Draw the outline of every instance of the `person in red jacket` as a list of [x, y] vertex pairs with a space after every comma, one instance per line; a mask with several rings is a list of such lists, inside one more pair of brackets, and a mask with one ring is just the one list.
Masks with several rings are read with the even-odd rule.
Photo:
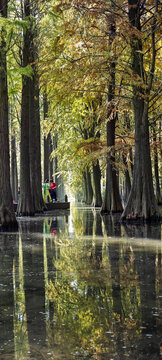
[[52, 181], [54, 180], [52, 179], [51, 178], [50, 185], [50, 189], [49, 190], [52, 201], [53, 202], [57, 201], [56, 187], [57, 187], [56, 183]]

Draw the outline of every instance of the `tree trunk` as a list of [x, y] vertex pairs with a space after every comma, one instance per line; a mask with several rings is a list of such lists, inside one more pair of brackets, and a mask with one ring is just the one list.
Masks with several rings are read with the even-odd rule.
[[[121, 220], [128, 220], [130, 221], [135, 220], [150, 221], [159, 218], [159, 213], [154, 194], [153, 187], [152, 172], [150, 152], [149, 135], [148, 112], [148, 98], [150, 89], [147, 89], [147, 98], [145, 102], [143, 97], [144, 93], [143, 87], [137, 84], [133, 86], [133, 99], [135, 123], [135, 153], [133, 179], [131, 190], [126, 207], [122, 215]], [[136, 36], [136, 32], [133, 33], [131, 41], [132, 69], [136, 77], [141, 78], [142, 83], [144, 78], [144, 73], [142, 49], [142, 45], [141, 38]], [[130, 24], [134, 29], [138, 29], [138, 32], [141, 31], [140, 20], [140, 4], [138, 0], [128, 0], [129, 10], [129, 18]], [[154, 70], [152, 69], [151, 77]]]
[[[51, 177], [50, 174], [50, 159], [49, 161], [50, 153], [50, 147], [51, 137], [50, 133], [46, 136], [44, 136], [44, 182], [48, 179], [49, 181]], [[46, 93], [44, 93], [43, 100], [44, 115], [44, 119], [45, 121], [48, 113], [48, 104], [47, 97]]]
[[16, 148], [16, 140], [15, 135], [11, 135], [11, 182], [12, 196], [13, 198], [17, 203], [18, 199], [18, 182], [17, 165]]
[[[131, 128], [130, 119], [129, 114], [127, 109], [125, 112], [124, 110], [124, 127], [127, 133], [128, 131], [128, 134], [131, 130]], [[130, 147], [129, 150], [129, 156], [131, 171], [131, 179], [133, 175], [133, 154], [132, 147]]]
[[128, 168], [128, 166], [125, 154], [123, 154], [123, 163], [125, 166], [126, 167], [125, 172], [124, 188], [123, 191], [123, 200], [125, 204], [127, 200], [131, 189], [131, 182], [129, 173]]
[[[50, 168], [49, 166], [49, 171], [50, 179], [52, 179], [54, 171], [54, 164], [53, 159], [50, 158], [50, 163], [49, 164]], [[53, 151], [53, 141], [50, 133], [49, 145], [50, 147], [50, 155]]]
[[158, 158], [158, 154], [156, 140], [157, 140], [156, 137], [155, 127], [153, 130], [154, 146], [154, 167], [155, 183], [156, 199], [158, 204], [161, 205], [162, 203], [162, 197], [160, 189], [159, 174]]
[[[105, 195], [103, 204], [102, 209], [102, 213], [108, 213], [112, 212], [113, 213], [117, 212], [121, 212], [123, 208], [122, 209], [121, 197], [120, 199], [119, 189], [116, 172], [115, 165], [115, 155], [112, 149], [107, 160], [106, 178], [106, 182]], [[108, 121], [107, 126], [107, 146], [112, 148], [113, 149], [113, 148], [115, 144], [115, 119]]]
[[83, 200], [86, 204], [88, 190], [87, 187], [87, 183], [86, 179], [87, 181], [86, 177], [86, 173], [84, 170], [83, 175]]
[[44, 207], [44, 203], [42, 193], [42, 188], [41, 165], [41, 156], [40, 133], [40, 119], [39, 96], [39, 81], [37, 65], [37, 49], [34, 43], [34, 38], [33, 33], [37, 29], [33, 29], [32, 22], [31, 20], [31, 26], [30, 31], [31, 29], [30, 42], [30, 62], [32, 63], [33, 73], [32, 79], [30, 79], [30, 94], [29, 98], [30, 102], [30, 111], [29, 118], [30, 116], [29, 131], [29, 141], [30, 163], [30, 172], [31, 190], [33, 203], [34, 207], [34, 211], [38, 213], [43, 212]]
[[[116, 173], [115, 164], [115, 155], [114, 151], [115, 143], [115, 126], [116, 118], [114, 105], [115, 87], [115, 60], [113, 57], [110, 66], [110, 71], [109, 75], [110, 77], [110, 81], [108, 91], [108, 100], [110, 109], [108, 113], [107, 130], [107, 146], [111, 148], [107, 158], [106, 183], [105, 196], [102, 208], [102, 213], [119, 212], [123, 210], [120, 196]], [[109, 40], [110, 44], [110, 48], [115, 36], [116, 30], [113, 18], [109, 26], [110, 32], [110, 38]]]
[[[10, 172], [9, 149], [9, 139], [8, 116], [8, 100], [7, 77], [6, 50], [6, 30], [2, 27], [0, 31], [0, 227], [6, 230], [14, 229], [17, 230], [18, 226], [15, 215], [13, 205], [10, 182]], [[3, 17], [7, 17], [7, 4], [8, 2], [4, 0], [0, 2], [0, 15]]]
[[[65, 192], [63, 178], [61, 174], [56, 174], [55, 177], [55, 181], [57, 185], [57, 197], [59, 200], [60, 201], [64, 201], [65, 197]], [[58, 172], [59, 171], [58, 164], [58, 158], [56, 155], [53, 160], [54, 170], [54, 174]], [[53, 148], [54, 150], [57, 149], [58, 138], [58, 134], [55, 134], [53, 140]]]
[[87, 168], [85, 173], [86, 175], [86, 186], [87, 190], [86, 199], [86, 203], [87, 205], [91, 205], [92, 204], [93, 196], [93, 190], [91, 180], [91, 175], [89, 169]]
[[39, 86], [38, 77], [36, 69], [33, 69], [33, 77], [30, 81], [30, 135], [29, 139], [30, 145], [30, 159], [31, 187], [34, 209], [35, 212], [42, 212], [44, 208], [44, 203], [42, 195], [42, 191], [41, 168], [41, 158], [40, 135], [40, 125], [39, 102]]
[[[17, 212], [19, 216], [30, 216], [34, 215], [34, 209], [33, 200], [31, 192], [30, 175], [30, 165], [29, 142], [29, 122], [30, 114], [29, 109], [30, 101], [29, 97], [30, 87], [30, 78], [24, 74], [22, 77], [22, 93], [21, 116], [21, 133], [20, 156], [20, 195], [18, 205]], [[30, 28], [24, 30], [23, 58], [23, 68], [30, 64]], [[30, 5], [29, 0], [24, 0], [24, 16], [25, 18], [30, 16]]]
[[96, 207], [101, 207], [102, 205], [101, 187], [101, 172], [100, 167], [98, 159], [95, 165], [94, 163], [92, 166], [92, 179], [93, 197], [93, 206]]

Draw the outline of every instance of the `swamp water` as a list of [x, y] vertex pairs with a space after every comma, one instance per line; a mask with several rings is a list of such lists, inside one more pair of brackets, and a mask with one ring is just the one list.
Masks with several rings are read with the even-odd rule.
[[0, 233], [0, 360], [71, 360], [75, 359], [118, 360], [162, 360], [162, 249], [160, 224], [155, 226], [125, 226], [120, 225], [118, 216], [107, 215], [101, 218], [100, 211], [73, 207], [70, 211], [47, 214], [38, 217], [18, 219], [19, 223], [19, 233]]

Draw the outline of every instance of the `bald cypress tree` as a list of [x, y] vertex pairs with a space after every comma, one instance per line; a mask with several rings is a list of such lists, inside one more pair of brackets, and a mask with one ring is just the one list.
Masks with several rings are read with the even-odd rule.
[[[32, 196], [31, 192], [30, 175], [30, 164], [29, 141], [29, 115], [30, 117], [29, 109], [30, 101], [29, 97], [30, 85], [30, 78], [26, 75], [22, 75], [22, 89], [21, 112], [21, 133], [20, 156], [20, 194], [17, 212], [20, 215], [28, 215], [26, 216], [34, 215], [34, 208]], [[28, 25], [28, 28], [24, 30], [23, 39], [23, 53], [22, 66], [27, 67], [30, 62], [30, 29]], [[29, 20], [30, 16], [30, 0], [24, 0], [24, 18]]]
[[156, 52], [155, 43], [156, 21], [158, 9], [158, 1], [155, 1], [155, 5], [152, 10], [151, 21], [150, 25], [151, 31], [152, 49], [152, 55], [149, 73], [146, 81], [145, 76], [145, 72], [143, 58], [143, 46], [141, 26], [141, 19], [142, 13], [141, 2], [138, 0], [128, 0], [130, 32], [131, 39], [130, 44], [131, 48], [132, 70], [135, 76], [138, 81], [133, 83], [133, 101], [135, 125], [135, 149], [134, 166], [132, 186], [131, 189], [127, 204], [121, 218], [123, 220], [145, 220], [149, 221], [158, 219], [159, 213], [154, 193], [153, 186], [152, 169], [150, 152], [149, 133], [149, 121], [148, 119], [149, 103], [150, 94], [152, 86], [155, 69]]
[[[10, 229], [17, 229], [18, 225], [16, 219], [13, 206], [13, 201], [11, 192], [10, 179], [9, 154], [9, 139], [8, 116], [8, 100], [7, 77], [6, 50], [6, 32], [3, 26], [0, 29], [0, 227], [1, 227], [7, 230]], [[0, 15], [5, 18], [7, 18], [7, 8], [8, 0], [0, 0]]]
[[34, 21], [35, 13], [35, 4], [29, 0], [24, 0], [24, 17], [28, 22], [28, 27], [24, 30], [23, 39], [23, 58], [22, 67], [27, 68], [29, 65], [32, 70], [31, 77], [27, 74], [23, 74], [22, 79], [22, 93], [21, 116], [21, 143], [20, 166], [20, 196], [18, 206], [18, 215], [28, 215], [26, 216], [34, 215], [35, 212], [42, 212], [44, 207], [44, 203], [42, 195], [41, 166], [40, 141], [40, 125], [39, 102], [39, 81], [37, 67], [37, 48], [34, 43], [35, 38], [37, 35], [35, 20]]
[[[115, 159], [115, 149], [114, 151], [115, 143], [115, 130], [116, 124], [115, 101], [115, 82], [116, 62], [115, 55], [113, 55], [112, 60], [110, 66], [109, 74], [110, 78], [108, 89], [108, 101], [110, 105], [110, 108], [108, 112], [107, 131], [107, 146], [111, 149], [107, 157], [106, 180], [106, 186], [104, 199], [102, 207], [102, 213], [109, 213], [122, 212], [123, 209], [120, 196], [116, 170]], [[116, 26], [113, 14], [109, 22], [109, 43], [111, 49], [111, 47], [116, 35]], [[112, 10], [114, 10], [114, 4], [112, 4]]]

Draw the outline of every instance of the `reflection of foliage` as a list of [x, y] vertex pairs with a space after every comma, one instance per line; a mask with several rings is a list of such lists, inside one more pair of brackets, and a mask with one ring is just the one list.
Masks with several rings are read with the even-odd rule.
[[21, 289], [17, 289], [15, 295], [15, 305], [14, 324], [14, 330], [15, 350], [15, 360], [23, 359], [25, 357], [29, 350], [28, 336], [27, 329], [27, 322], [25, 308], [25, 296]]
[[27, 321], [25, 303], [24, 279], [23, 270], [23, 257], [22, 246], [21, 235], [19, 238], [19, 271], [17, 276], [16, 271], [15, 263], [14, 262], [13, 271], [14, 293], [14, 301], [15, 305], [14, 318], [14, 332], [15, 352], [15, 360], [25, 359], [29, 358], [27, 354], [29, 350], [28, 336], [27, 327]]
[[75, 229], [75, 233], [78, 235], [83, 235], [84, 233], [84, 228], [85, 224], [84, 226], [83, 212], [79, 212], [77, 208], [75, 206], [73, 209], [72, 207], [73, 222], [73, 226]]
[[[111, 323], [113, 314], [111, 310], [109, 314], [109, 309], [110, 303], [108, 293], [109, 293], [108, 289], [99, 289], [83, 284], [78, 287], [77, 283], [71, 281], [70, 284], [67, 279], [60, 281], [56, 281], [55, 285], [50, 282], [49, 289], [49, 299], [54, 302], [55, 310], [55, 319], [58, 325], [58, 330], [61, 330], [63, 339], [68, 342], [68, 337], [70, 332], [71, 343], [74, 342], [76, 346], [83, 347], [93, 353], [94, 346], [99, 352], [102, 343], [106, 343], [106, 337], [105, 330], [109, 330], [110, 323]], [[105, 313], [102, 308], [107, 309], [108, 316], [105, 320]], [[62, 329], [62, 321], [66, 325]], [[106, 301], [104, 297], [106, 294]]]
[[122, 289], [121, 291], [122, 303], [124, 314], [124, 320], [125, 324], [129, 327], [136, 326], [136, 322], [134, 320], [134, 316], [137, 320], [140, 315], [140, 288], [139, 288], [137, 271], [135, 268], [134, 258], [132, 249], [130, 249], [129, 257], [125, 265], [124, 262], [124, 256], [128, 256], [127, 252], [128, 250], [126, 247], [125, 252], [123, 249], [123, 255], [121, 259], [121, 265], [120, 263], [121, 268], [120, 272]]
[[[57, 274], [55, 282], [50, 281], [48, 289], [48, 297], [54, 306], [55, 336], [55, 341], [68, 343], [68, 345], [79, 350], [86, 360], [86, 354], [92, 355], [94, 359], [99, 359], [97, 354], [110, 353], [110, 349], [117, 351], [119, 345], [115, 338], [120, 331], [124, 341], [128, 342], [132, 340], [132, 337], [139, 337], [140, 335], [137, 330], [141, 321], [140, 308], [138, 278], [134, 268], [134, 259], [132, 254], [124, 266], [124, 252], [121, 245], [119, 245], [119, 254], [118, 270], [120, 274], [119, 294], [121, 298], [121, 308], [117, 309], [114, 307], [113, 286], [115, 279], [109, 256], [109, 247], [107, 243], [99, 240], [95, 243], [90, 239], [81, 238], [83, 239], [69, 239], [69, 246], [62, 246], [59, 259], [55, 260], [54, 264], [57, 270]], [[124, 271], [127, 271], [128, 281], [125, 281]], [[127, 331], [129, 331], [130, 339], [127, 335]], [[111, 337], [110, 333], [114, 337], [113, 342]], [[98, 261], [99, 255], [97, 254], [102, 254]], [[60, 333], [62, 336], [60, 341]]]

